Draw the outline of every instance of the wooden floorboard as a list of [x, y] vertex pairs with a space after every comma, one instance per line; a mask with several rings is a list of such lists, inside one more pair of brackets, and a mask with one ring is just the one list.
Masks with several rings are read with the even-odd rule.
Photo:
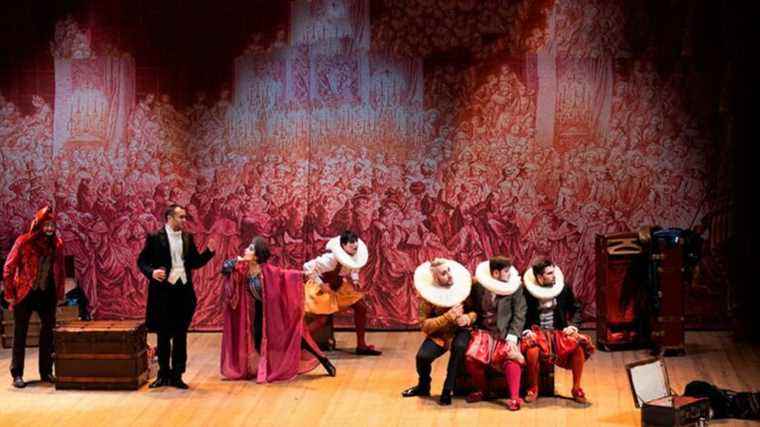
[[[10, 350], [0, 349], [0, 371], [6, 373], [6, 381], [0, 384], [0, 424], [4, 426], [144, 426], [167, 425], [198, 426], [331, 426], [501, 426], [512, 423], [527, 426], [638, 426], [640, 414], [634, 407], [624, 367], [626, 363], [648, 357], [646, 350], [608, 353], [598, 351], [586, 365], [583, 383], [592, 405], [584, 408], [565, 398], [545, 398], [514, 413], [504, 409], [501, 401], [468, 404], [462, 399], [455, 399], [451, 407], [439, 407], [435, 400], [442, 384], [447, 355], [433, 365], [433, 398], [400, 398], [400, 391], [415, 383], [414, 356], [421, 341], [419, 332], [377, 332], [369, 334], [369, 341], [385, 351], [382, 357], [358, 357], [347, 351], [337, 351], [330, 354], [339, 374], [334, 378], [325, 376], [321, 368], [290, 382], [265, 385], [244, 381], [225, 381], [219, 374], [220, 333], [192, 333], [189, 338], [189, 364], [185, 379], [192, 387], [187, 392], [171, 388], [151, 390], [146, 387], [134, 392], [112, 391], [56, 391], [52, 386], [34, 383], [21, 390], [12, 388], [9, 374]], [[690, 380], [704, 379], [722, 387], [743, 390], [760, 388], [760, 346], [734, 342], [729, 332], [692, 332], [687, 334], [687, 356], [666, 359], [672, 386], [679, 393]], [[556, 392], [564, 397], [570, 395], [571, 377], [568, 371], [556, 369]], [[28, 349], [26, 365], [26, 380], [37, 380], [37, 350]], [[343, 332], [337, 334], [339, 349], [354, 347], [354, 334]], [[713, 423], [717, 425], [758, 425], [731, 420]]]

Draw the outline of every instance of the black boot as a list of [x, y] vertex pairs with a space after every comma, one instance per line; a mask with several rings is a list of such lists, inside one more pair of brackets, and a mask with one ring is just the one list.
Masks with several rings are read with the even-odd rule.
[[320, 362], [326, 371], [329, 376], [334, 377], [336, 376], [336, 369], [334, 365], [325, 357], [319, 359]]
[[430, 390], [429, 386], [416, 385], [405, 390], [401, 393], [403, 397], [426, 396], [430, 396]]
[[47, 383], [55, 384], [56, 380], [56, 378], [54, 375], [50, 374], [44, 374], [46, 375], [41, 375], [41, 381]]
[[443, 390], [440, 397], [439, 402], [440, 405], [442, 405], [446, 406], [451, 405], [452, 401], [452, 392], [449, 390]]

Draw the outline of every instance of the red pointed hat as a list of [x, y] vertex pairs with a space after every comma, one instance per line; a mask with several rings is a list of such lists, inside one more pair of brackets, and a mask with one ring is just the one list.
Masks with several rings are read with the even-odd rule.
[[40, 230], [43, 224], [48, 221], [55, 221], [55, 218], [52, 207], [46, 206], [38, 210], [30, 226], [29, 232], [32, 233]]

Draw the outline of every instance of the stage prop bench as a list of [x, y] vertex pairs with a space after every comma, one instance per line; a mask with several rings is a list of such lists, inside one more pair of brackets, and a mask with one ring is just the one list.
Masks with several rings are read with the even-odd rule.
[[[555, 397], [555, 365], [542, 362], [539, 372], [538, 393], [539, 397]], [[508, 397], [508, 388], [503, 374], [496, 371], [489, 367], [486, 371], [486, 378], [488, 385], [488, 391], [494, 393], [499, 397], [504, 398]], [[465, 372], [457, 378], [455, 394], [462, 396], [474, 391], [470, 377]], [[527, 381], [527, 369], [523, 368], [521, 379], [521, 396], [525, 396]]]

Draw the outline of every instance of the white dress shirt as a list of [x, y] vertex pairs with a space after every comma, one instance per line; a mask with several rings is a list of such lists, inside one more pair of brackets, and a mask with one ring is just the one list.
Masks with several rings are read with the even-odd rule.
[[187, 284], [187, 278], [182, 255], [183, 251], [182, 231], [175, 231], [167, 224], [165, 227], [169, 241], [172, 263], [171, 270], [168, 277], [168, 282], [172, 285], [176, 283], [178, 279], [182, 280], [183, 284]]

